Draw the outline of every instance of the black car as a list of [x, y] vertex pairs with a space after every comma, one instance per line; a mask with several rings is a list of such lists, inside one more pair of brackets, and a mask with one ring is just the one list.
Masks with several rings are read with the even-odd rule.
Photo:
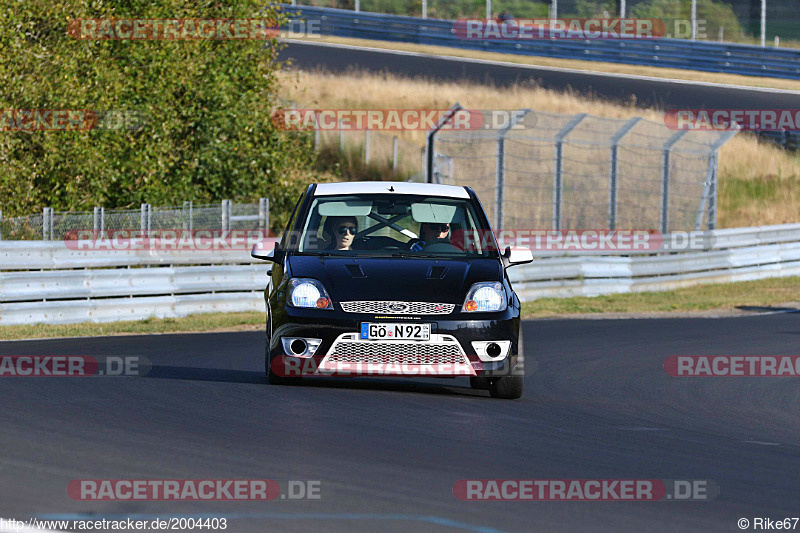
[[266, 290], [267, 322], [266, 374], [270, 384], [294, 384], [307, 375], [469, 376], [472, 388], [487, 389], [494, 398], [519, 398], [523, 393], [522, 342], [520, 327], [520, 303], [504, 270], [512, 265], [533, 261], [530, 249], [510, 248], [500, 251], [480, 202], [471, 187], [399, 182], [359, 182], [310, 185], [297, 203], [281, 239], [273, 248], [264, 242], [253, 248], [252, 256], [277, 263], [271, 270], [271, 283]]

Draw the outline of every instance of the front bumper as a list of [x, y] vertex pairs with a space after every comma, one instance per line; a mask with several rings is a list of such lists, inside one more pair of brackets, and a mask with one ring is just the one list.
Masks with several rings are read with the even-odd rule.
[[[518, 356], [519, 309], [509, 306], [506, 311], [493, 313], [452, 313], [445, 315], [393, 316], [307, 309], [284, 308], [280, 322], [274, 324], [269, 351], [272, 371], [278, 375], [291, 376], [325, 375], [330, 376], [430, 376], [445, 377], [468, 376], [499, 376], [521, 371], [521, 360]], [[386, 341], [360, 340], [359, 335], [362, 322], [383, 323], [431, 323], [431, 341]], [[473, 347], [472, 341], [511, 341], [508, 353], [499, 360], [483, 362]], [[285, 337], [322, 339], [318, 349], [311, 356], [295, 356], [286, 352], [281, 341]]]

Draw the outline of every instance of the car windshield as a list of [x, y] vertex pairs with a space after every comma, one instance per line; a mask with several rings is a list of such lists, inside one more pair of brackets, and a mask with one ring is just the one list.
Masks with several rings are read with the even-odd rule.
[[298, 252], [305, 255], [328, 255], [359, 256], [468, 258], [491, 257], [496, 256], [494, 241], [489, 229], [482, 223], [475, 206], [471, 200], [415, 195], [371, 194], [367, 195], [328, 196], [316, 198], [302, 224]]

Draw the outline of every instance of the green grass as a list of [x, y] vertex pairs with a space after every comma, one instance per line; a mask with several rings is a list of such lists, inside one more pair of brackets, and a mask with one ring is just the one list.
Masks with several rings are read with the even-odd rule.
[[35, 338], [78, 337], [113, 335], [190, 332], [198, 332], [263, 329], [265, 322], [265, 314], [258, 312], [244, 312], [242, 313], [218, 313], [198, 314], [180, 318], [152, 318], [136, 321], [127, 321], [104, 323], [56, 324], [42, 324], [11, 326], [0, 326], [0, 340]]
[[591, 297], [553, 298], [545, 298], [523, 303], [523, 316], [527, 318], [581, 314], [618, 313], [655, 313], [717, 311], [729, 311], [744, 307], [770, 307], [800, 301], [800, 277], [787, 277], [735, 283], [702, 285], [666, 292], [654, 292], [632, 293]]

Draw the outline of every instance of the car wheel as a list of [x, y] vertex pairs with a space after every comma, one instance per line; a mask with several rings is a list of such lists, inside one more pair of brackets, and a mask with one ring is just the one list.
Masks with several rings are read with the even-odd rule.
[[[492, 381], [489, 390], [491, 397], [503, 399], [517, 399], [521, 397], [524, 389], [524, 375], [512, 375], [498, 378]], [[520, 325], [520, 331], [518, 341], [518, 361], [524, 354], [522, 331]]]
[[272, 357], [270, 353], [271, 337], [271, 317], [268, 318], [265, 354], [265, 375], [269, 384], [272, 385], [295, 385], [300, 383], [301, 378], [297, 377], [286, 377], [275, 374], [272, 369]]
[[485, 377], [475, 376], [470, 376], [470, 385], [472, 389], [479, 390], [488, 390], [490, 387], [490, 383], [489, 379]]

